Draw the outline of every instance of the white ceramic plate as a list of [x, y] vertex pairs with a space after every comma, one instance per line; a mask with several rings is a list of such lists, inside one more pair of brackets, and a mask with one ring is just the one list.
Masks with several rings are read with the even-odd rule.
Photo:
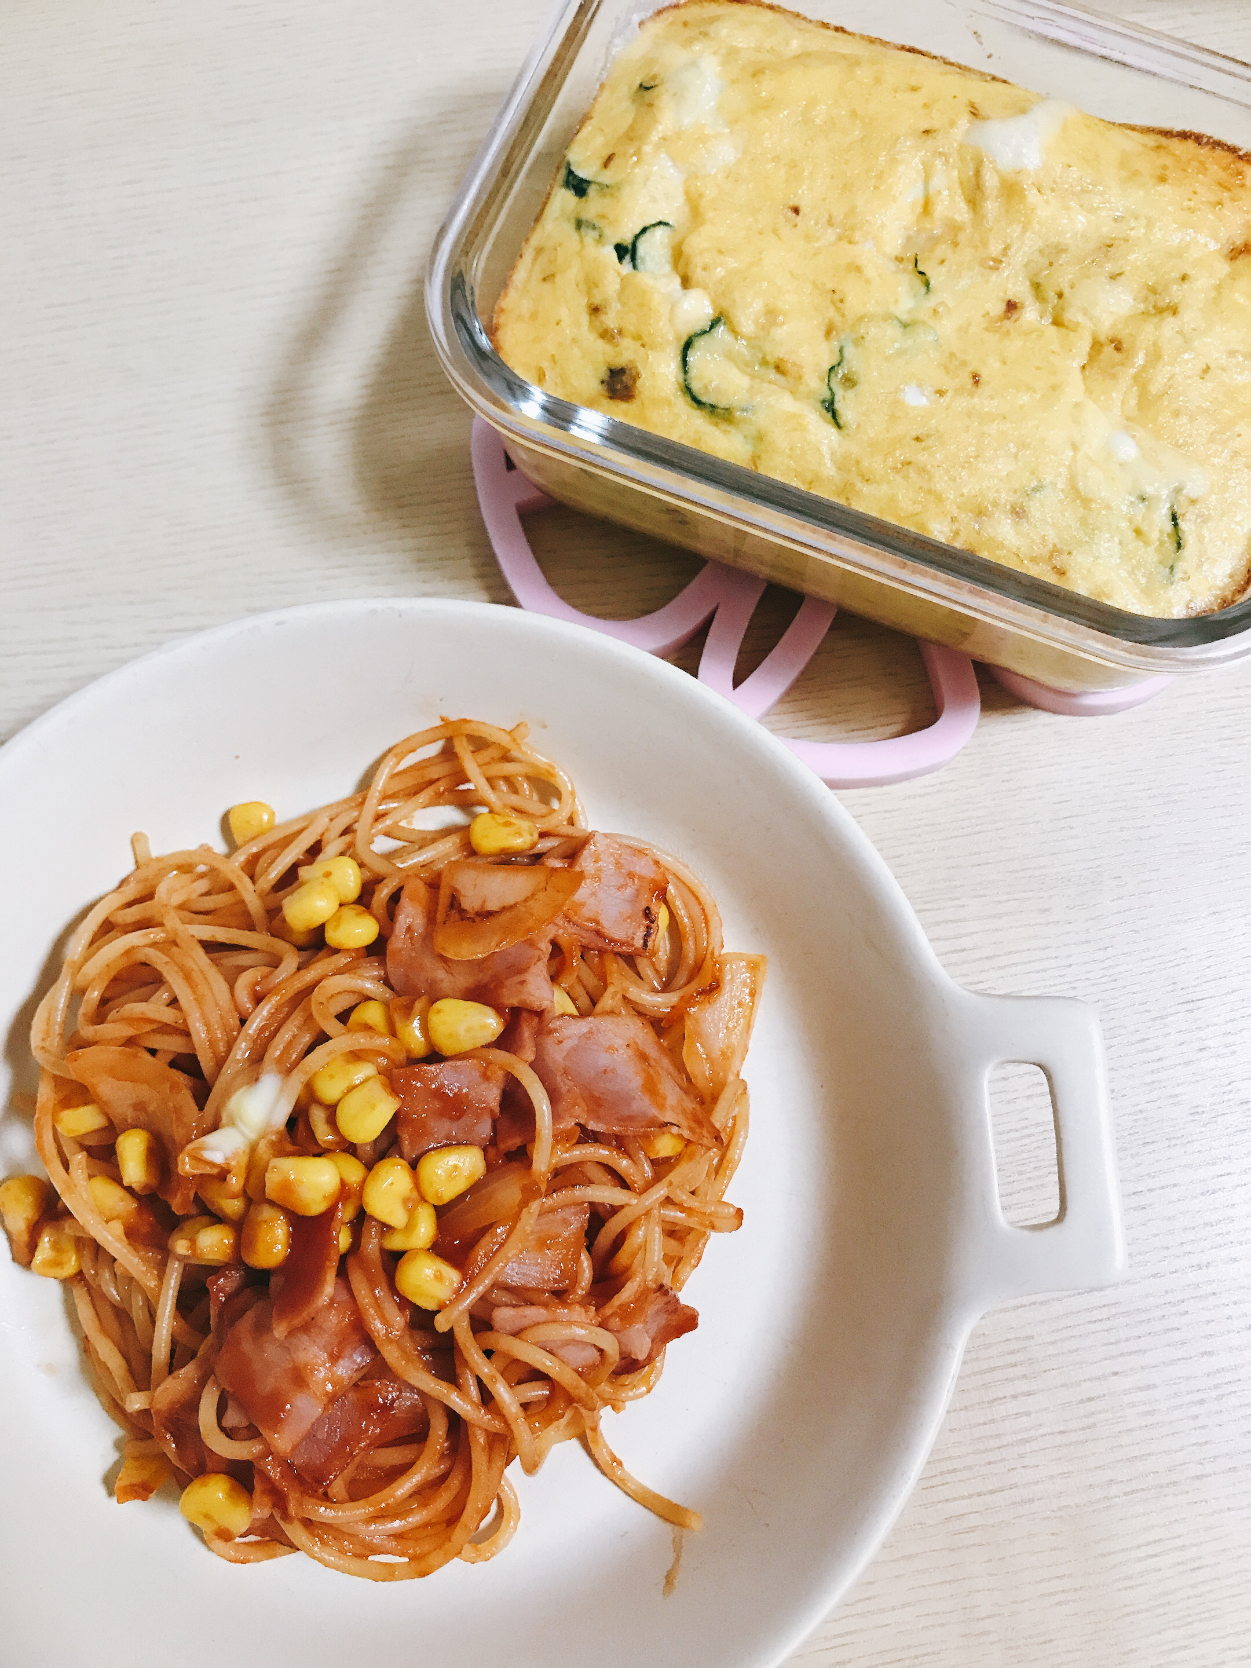
[[[0, 873], [21, 880], [9, 893], [0, 1000], [16, 1087], [31, 1087], [24, 1028], [67, 922], [128, 869], [131, 830], [146, 830], [156, 851], [216, 839], [226, 806], [260, 796], [288, 814], [351, 790], [387, 744], [448, 714], [531, 722], [536, 744], [571, 769], [595, 825], [640, 834], [672, 850], [706, 877], [723, 907], [728, 945], [769, 954], [768, 987], [748, 1064], [754, 1130], [732, 1197], [747, 1211], [742, 1232], [715, 1240], [685, 1294], [701, 1311], [700, 1329], [673, 1349], [657, 1393], [609, 1421], [607, 1436], [636, 1475], [704, 1512], [706, 1530], [688, 1538], [676, 1593], [662, 1598], [671, 1532], [604, 1481], [578, 1446], [564, 1444], [536, 1479], [521, 1479], [522, 1529], [507, 1552], [486, 1566], [456, 1565], [423, 1582], [378, 1586], [335, 1575], [300, 1557], [239, 1570], [206, 1554], [170, 1499], [117, 1508], [102, 1482], [118, 1451], [117, 1432], [86, 1388], [61, 1289], [0, 1261], [0, 1565], [5, 1571], [5, 1660], [40, 1665], [79, 1660], [104, 1668], [161, 1660], [192, 1668], [242, 1661], [280, 1668], [418, 1659], [453, 1668], [579, 1668], [596, 1661], [690, 1668], [759, 1668], [781, 1661], [872, 1555], [919, 1473], [947, 1401], [969, 1326], [991, 1302], [1035, 1291], [1106, 1283], [1122, 1262], [1115, 1180], [1096, 1025], [1077, 1003], [971, 996], [945, 978], [891, 876], [834, 797], [754, 722], [668, 664], [576, 627], [487, 605], [408, 600], [318, 606], [244, 621], [158, 652], [67, 701], [0, 751]], [[1045, 1230], [1008, 1229], [998, 1209], [985, 1086], [991, 1063], [1036, 1061], [1053, 1080], [1063, 1173], [1063, 1217]], [[29, 1127], [12, 1112], [0, 1122], [0, 1172], [13, 1173], [29, 1156]]]

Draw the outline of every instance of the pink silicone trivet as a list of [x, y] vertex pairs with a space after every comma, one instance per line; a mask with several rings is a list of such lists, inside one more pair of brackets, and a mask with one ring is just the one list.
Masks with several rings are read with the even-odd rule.
[[[553, 502], [509, 462], [500, 435], [480, 417], [472, 423], [472, 461], [481, 510], [497, 561], [517, 603], [526, 610], [576, 623], [660, 655], [669, 654], [709, 625], [698, 668], [698, 678], [753, 717], [760, 718], [791, 688], [822, 642], [836, 615], [835, 606], [806, 597], [786, 632], [757, 668], [737, 686], [732, 679], [745, 632], [767, 582], [710, 560], [674, 600], [650, 614], [624, 621], [603, 620], [574, 609], [546, 582], [520, 520]], [[919, 640], [938, 715], [929, 727], [903, 736], [865, 743], [821, 743], [778, 738], [829, 785], [839, 787], [886, 785], [931, 773], [950, 761], [972, 737], [980, 716], [980, 695], [971, 659], [955, 650]], [[1101, 696], [1070, 697], [993, 668], [1002, 684], [1027, 703], [1061, 712], [1115, 712], [1149, 698], [1167, 679]]]

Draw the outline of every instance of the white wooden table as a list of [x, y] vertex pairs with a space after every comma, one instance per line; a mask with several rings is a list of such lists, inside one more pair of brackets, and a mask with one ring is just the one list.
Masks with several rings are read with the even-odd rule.
[[[17, 0], [0, 19], [0, 565], [0, 736], [104, 671], [173, 636], [249, 612], [305, 600], [406, 592], [505, 599], [475, 508], [467, 458], [468, 416], [442, 380], [425, 332], [419, 281], [436, 224], [547, 8], [544, 0], [363, 0], [353, 7], [268, 0], [234, 8]], [[1026, 1303], [990, 1316], [976, 1332], [947, 1422], [921, 1483], [877, 1561], [794, 1661], [871, 1668], [1225, 1668], [1251, 1661], [1251, 1039], [1250, 668], [1199, 678], [1120, 718], [1074, 721], [1022, 708], [987, 682], [983, 726], [958, 760], [935, 778], [844, 797], [897, 873], [950, 973], [975, 989], [1078, 994], [1102, 1010], [1116, 1109], [1132, 1275], [1116, 1292]], [[915, 647], [885, 631], [843, 622], [774, 721], [794, 734], [853, 737], [892, 733], [924, 716], [928, 698]], [[604, 607], [603, 559], [622, 542], [559, 511], [534, 524], [555, 580], [581, 605]], [[1251, 15], [1244, 0], [1120, 0], [1121, 14], [1251, 57]], [[692, 570], [690, 559], [639, 542], [624, 611], [657, 604]], [[777, 598], [753, 634], [758, 652], [786, 611]], [[1019, 1136], [1029, 1103], [1007, 1095]], [[1021, 1199], [1036, 1185], [1031, 1171], [1012, 1183]]]

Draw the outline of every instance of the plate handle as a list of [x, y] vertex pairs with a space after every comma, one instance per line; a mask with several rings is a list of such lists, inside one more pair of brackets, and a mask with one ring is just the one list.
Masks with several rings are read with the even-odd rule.
[[[967, 1245], [966, 1275], [970, 1293], [982, 1310], [1012, 1299], [1047, 1292], [1095, 1289], [1115, 1283], [1125, 1271], [1125, 1250], [1115, 1149], [1101, 1034], [1094, 1009], [1072, 999], [980, 996], [965, 992], [966, 1024], [960, 1027], [968, 1052], [971, 1141], [966, 1172], [974, 1195], [969, 1220], [977, 1225]], [[1015, 1062], [1039, 1066], [1047, 1078], [1052, 1098], [1059, 1179], [1059, 1213], [1053, 1222], [1017, 1228], [1005, 1221], [999, 1199], [989, 1096], [989, 1076], [996, 1065]]]

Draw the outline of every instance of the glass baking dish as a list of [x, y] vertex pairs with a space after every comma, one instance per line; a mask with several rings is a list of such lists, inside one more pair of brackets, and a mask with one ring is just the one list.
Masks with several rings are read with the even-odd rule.
[[[1223, 664], [1251, 653], [1251, 596], [1216, 613], [1184, 619], [1157, 619], [1123, 611], [546, 393], [513, 373], [491, 346], [488, 329], [496, 301], [613, 55], [641, 19], [662, 8], [663, 0], [564, 0], [532, 52], [454, 202], [433, 250], [425, 292], [435, 348], [451, 381], [472, 408], [500, 431], [515, 462], [544, 492], [565, 503], [1066, 691], [1110, 690], [1145, 677]], [[790, 8], [816, 19], [954, 60], [1117, 121], [1206, 134], [1251, 151], [1251, 66], [1054, 0], [799, 0]]]

